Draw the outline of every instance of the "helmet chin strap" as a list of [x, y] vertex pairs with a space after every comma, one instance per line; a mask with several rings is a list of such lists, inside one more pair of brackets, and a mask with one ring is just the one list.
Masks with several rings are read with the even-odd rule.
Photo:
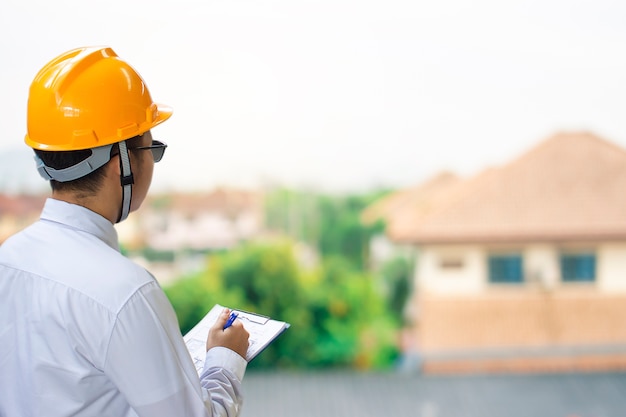
[[126, 219], [129, 216], [132, 197], [132, 185], [134, 182], [134, 178], [131, 169], [129, 153], [125, 140], [118, 143], [119, 150], [120, 172], [121, 172], [120, 177], [122, 189], [122, 203], [118, 219], [116, 223], [118, 223]]

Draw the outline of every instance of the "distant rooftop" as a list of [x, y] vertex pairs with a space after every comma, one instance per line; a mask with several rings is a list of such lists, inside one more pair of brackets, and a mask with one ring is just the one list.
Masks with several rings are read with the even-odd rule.
[[551, 241], [570, 240], [591, 241], [626, 238], [626, 150], [591, 133], [583, 132], [564, 132], [553, 135], [512, 161], [500, 167], [490, 168], [471, 178], [460, 180], [449, 174], [437, 177], [422, 185], [391, 195], [364, 214], [365, 221], [377, 216], [387, 219], [389, 236], [396, 241], [418, 243]]

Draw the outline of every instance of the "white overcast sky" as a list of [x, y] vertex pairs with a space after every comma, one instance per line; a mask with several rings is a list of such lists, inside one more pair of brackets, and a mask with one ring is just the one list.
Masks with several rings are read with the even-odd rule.
[[[56, 55], [75, 46], [109, 45], [141, 73], [155, 100], [173, 106], [175, 116], [152, 133], [171, 145], [155, 173], [154, 186], [160, 190], [206, 188], [222, 185], [251, 186], [270, 183], [340, 190], [362, 190], [377, 186], [408, 186], [446, 169], [468, 176], [490, 165], [505, 163], [557, 131], [585, 129], [626, 148], [626, 2], [614, 0], [455, 0], [451, 1], [387, 0], [168, 0], [4, 0], [0, 13], [0, 164], [5, 165], [0, 184], [19, 183], [35, 173], [23, 141], [28, 86], [39, 68]], [[29, 167], [24, 174], [17, 165]]]

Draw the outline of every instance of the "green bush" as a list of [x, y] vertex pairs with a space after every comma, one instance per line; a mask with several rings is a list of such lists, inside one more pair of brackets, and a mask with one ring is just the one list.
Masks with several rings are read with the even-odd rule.
[[291, 327], [250, 364], [250, 368], [289, 367], [293, 368], [334, 367], [383, 368], [391, 365], [397, 355], [395, 340], [395, 322], [385, 307], [385, 301], [375, 290], [372, 276], [355, 270], [351, 262], [336, 256], [327, 257], [314, 269], [306, 269], [298, 264], [294, 251], [295, 246], [289, 241], [267, 243], [249, 243], [231, 251], [211, 256], [205, 270], [198, 274], [180, 280], [164, 288], [178, 315], [181, 331], [185, 333], [216, 303], [238, 309], [251, 311], [289, 322]]

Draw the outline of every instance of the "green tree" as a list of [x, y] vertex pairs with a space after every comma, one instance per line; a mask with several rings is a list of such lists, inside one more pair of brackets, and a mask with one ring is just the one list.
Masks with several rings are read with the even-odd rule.
[[413, 269], [413, 264], [412, 260], [405, 256], [396, 256], [383, 263], [377, 275], [380, 275], [384, 288], [384, 292], [388, 310], [400, 325], [403, 321], [403, 313], [408, 297], [411, 292], [411, 276]]
[[314, 338], [314, 330], [311, 325], [311, 320], [301, 282], [302, 271], [296, 261], [292, 244], [286, 241], [278, 243], [250, 243], [224, 256], [219, 274], [226, 292], [239, 292], [242, 301], [237, 308], [252, 311], [291, 323], [291, 328], [285, 337], [281, 337], [273, 343], [252, 363], [252, 367], [286, 366], [304, 366], [312, 360], [311, 338]]
[[211, 256], [205, 270], [200, 273], [181, 280], [166, 288], [166, 292], [176, 310], [183, 334], [187, 331], [216, 303], [239, 309], [252, 311], [289, 322], [291, 327], [250, 364], [250, 368], [355, 366], [363, 368], [388, 366], [396, 355], [394, 322], [385, 309], [384, 301], [374, 288], [372, 276], [356, 269], [349, 261], [337, 256], [329, 257], [313, 270], [304, 269], [297, 261], [294, 252], [295, 245], [289, 241], [250, 243], [228, 252]]
[[383, 231], [383, 226], [381, 222], [371, 225], [363, 225], [360, 220], [360, 216], [363, 210], [376, 199], [387, 191], [373, 192], [369, 194], [344, 196], [279, 189], [268, 193], [265, 206], [267, 226], [272, 230], [281, 232], [299, 241], [305, 242], [315, 248], [323, 256], [342, 256], [355, 267], [364, 270], [368, 267], [369, 243], [372, 236]]
[[318, 334], [316, 349], [317, 366], [351, 366], [359, 368], [385, 367], [389, 365], [397, 355], [395, 336], [396, 327], [393, 320], [386, 312], [383, 300], [375, 290], [371, 276], [357, 270], [343, 258], [334, 256], [326, 259], [319, 269], [319, 282], [310, 291], [310, 304]]

